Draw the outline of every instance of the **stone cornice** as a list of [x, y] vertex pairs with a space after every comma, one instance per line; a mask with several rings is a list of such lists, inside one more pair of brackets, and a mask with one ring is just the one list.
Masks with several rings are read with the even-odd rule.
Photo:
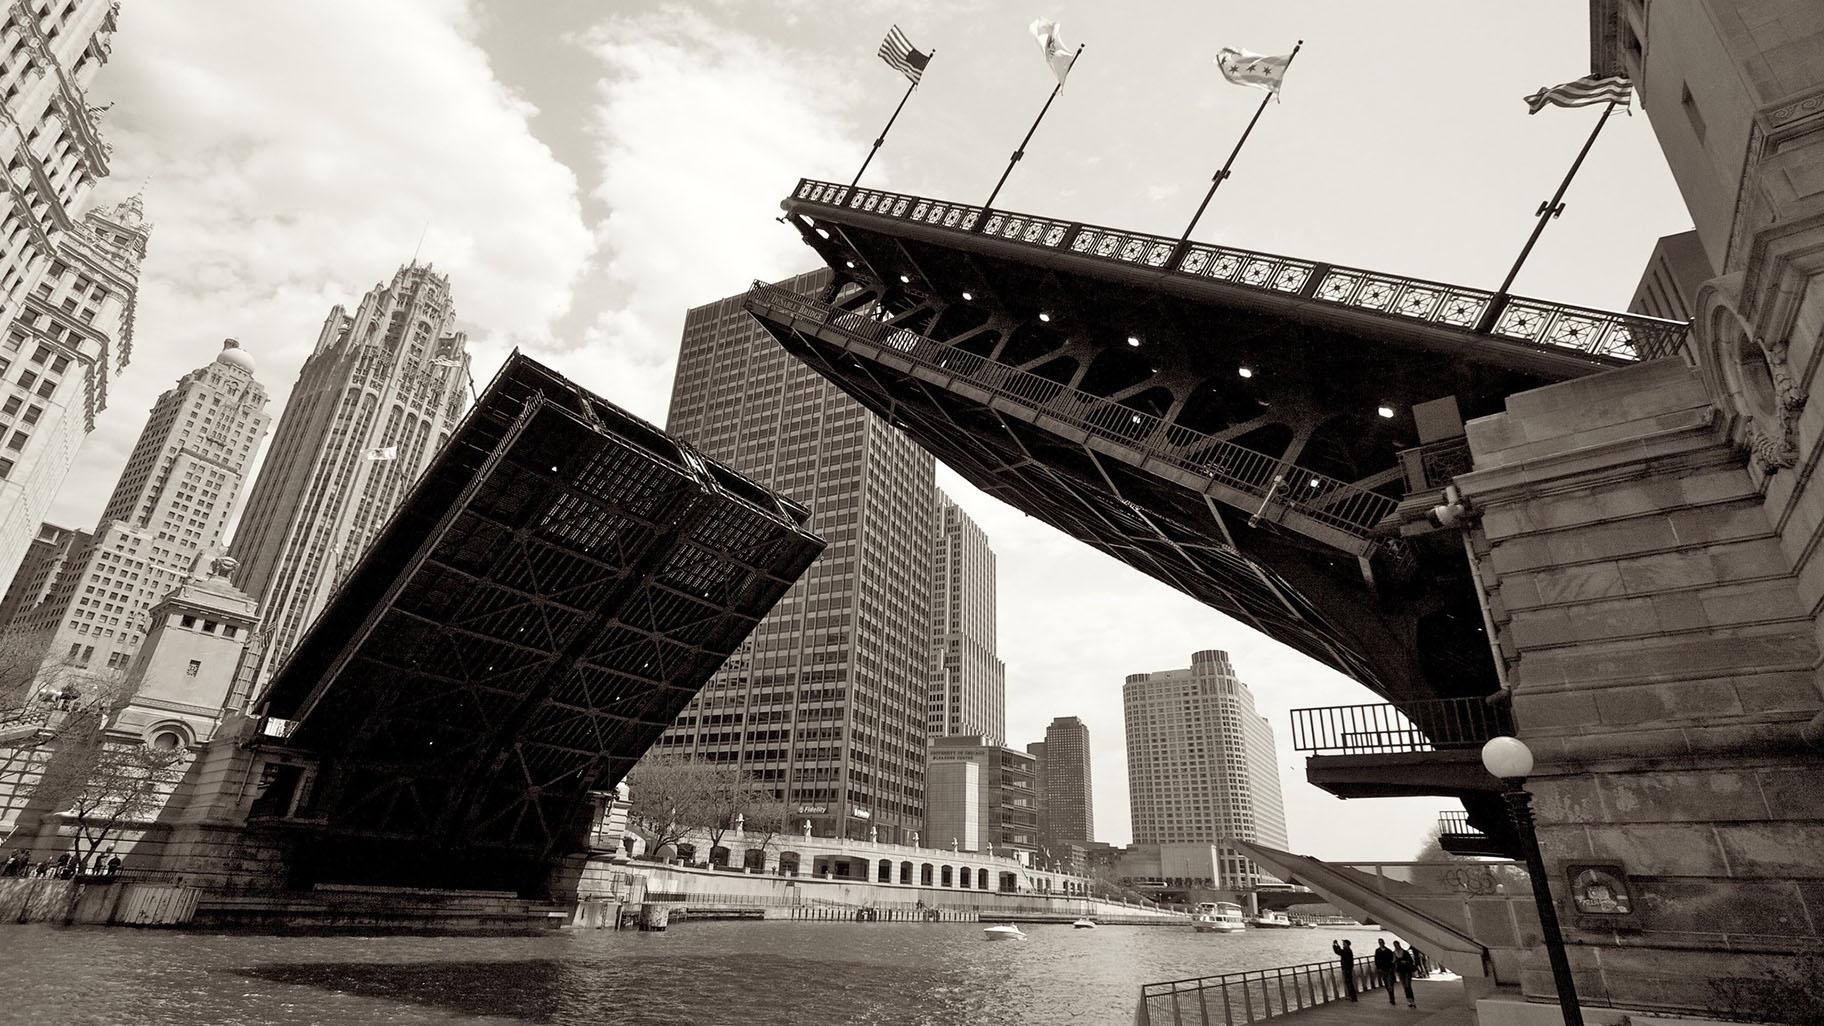
[[1723, 461], [1701, 451], [1719, 444], [1719, 419], [1715, 407], [1699, 407], [1680, 412], [1669, 426], [1620, 439], [1547, 454], [1510, 465], [1472, 471], [1453, 479], [1464, 496], [1481, 505], [1532, 499], [1555, 492], [1581, 489], [1609, 482], [1638, 478], [1659, 471], [1649, 461], [1663, 466], [1669, 460], [1690, 459], [1694, 467]]

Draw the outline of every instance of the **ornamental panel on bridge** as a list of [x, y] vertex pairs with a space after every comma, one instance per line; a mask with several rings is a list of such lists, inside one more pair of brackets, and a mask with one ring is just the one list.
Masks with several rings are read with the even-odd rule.
[[1423, 517], [1466, 452], [1461, 422], [1500, 411], [1509, 394], [1678, 351], [1687, 326], [1283, 256], [806, 180], [783, 203], [789, 222], [838, 276], [826, 303], [756, 286], [747, 307], [788, 349], [909, 434], [981, 489], [1352, 677], [1395, 702], [1491, 694], [1498, 680], [1459, 535], [1431, 533]]
[[316, 754], [320, 772], [287, 824], [305, 833], [293, 847], [294, 884], [325, 881], [538, 890], [554, 862], [584, 846], [592, 791], [613, 787], [820, 552], [824, 542], [804, 529], [809, 511], [716, 464], [525, 356], [513, 355], [262, 696], [262, 713], [292, 723], [287, 743]]

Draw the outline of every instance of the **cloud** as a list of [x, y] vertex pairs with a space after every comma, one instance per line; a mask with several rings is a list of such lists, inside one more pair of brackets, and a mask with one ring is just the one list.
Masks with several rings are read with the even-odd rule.
[[586, 41], [603, 66], [594, 118], [601, 178], [591, 194], [607, 211], [596, 230], [598, 256], [587, 286], [603, 305], [579, 348], [565, 355], [565, 368], [575, 377], [654, 420], [662, 419], [684, 314], [689, 307], [743, 290], [756, 278], [778, 279], [819, 264], [792, 230], [771, 220], [799, 176], [844, 166], [860, 157], [855, 131], [847, 119], [842, 78], [817, 63], [681, 10], [612, 19], [596, 27]]
[[237, 336], [255, 358], [275, 418], [331, 304], [349, 304], [411, 256], [422, 234], [421, 256], [450, 275], [460, 320], [483, 349], [496, 354], [514, 341], [538, 338], [570, 307], [573, 283], [594, 244], [580, 213], [575, 178], [527, 129], [531, 109], [495, 81], [462, 0], [417, 0], [384, 4], [331, 0], [305, 4], [258, 0], [222, 5], [192, 0], [164, 0], [126, 10], [95, 92], [116, 101], [103, 130], [114, 147], [114, 178], [100, 190], [104, 201], [145, 184], [147, 212], [155, 227], [142, 277], [134, 357], [53, 513], [65, 522], [87, 524], [99, 508], [157, 392], [212, 356], [222, 336]]

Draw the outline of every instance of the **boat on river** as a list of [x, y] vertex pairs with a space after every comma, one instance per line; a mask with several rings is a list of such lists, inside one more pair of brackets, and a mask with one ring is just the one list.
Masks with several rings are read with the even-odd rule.
[[992, 941], [1012, 940], [1017, 939], [1021, 940], [1026, 939], [1026, 935], [1015, 925], [999, 925], [988, 927], [983, 930], [985, 940]]
[[1077, 920], [1072, 923], [1073, 928], [1078, 929], [1093, 929], [1097, 925], [1093, 919], [1085, 917]]
[[1213, 932], [1226, 933], [1243, 932], [1246, 928], [1246, 923], [1241, 906], [1228, 902], [1203, 902], [1198, 905], [1192, 920], [1193, 929], [1200, 933]]
[[1275, 911], [1264, 911], [1247, 920], [1247, 926], [1264, 929], [1290, 929], [1295, 925], [1284, 913]]

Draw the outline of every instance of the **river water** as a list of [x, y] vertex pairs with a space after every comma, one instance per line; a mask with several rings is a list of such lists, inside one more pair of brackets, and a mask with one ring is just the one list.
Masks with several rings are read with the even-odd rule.
[[0, 1023], [40, 1026], [211, 1026], [301, 1026], [305, 1024], [500, 1024], [504, 1026], [624, 1023], [702, 1026], [772, 1023], [889, 1026], [1130, 1024], [1141, 983], [1329, 959], [1332, 938], [1350, 936], [1359, 950], [1373, 947], [1374, 932], [1363, 930], [1252, 930], [1235, 935], [1196, 934], [1187, 927], [1027, 926], [1028, 940], [988, 944], [975, 924], [690, 922], [661, 933], [568, 930], [522, 938], [217, 934], [116, 928], [0, 927]]

